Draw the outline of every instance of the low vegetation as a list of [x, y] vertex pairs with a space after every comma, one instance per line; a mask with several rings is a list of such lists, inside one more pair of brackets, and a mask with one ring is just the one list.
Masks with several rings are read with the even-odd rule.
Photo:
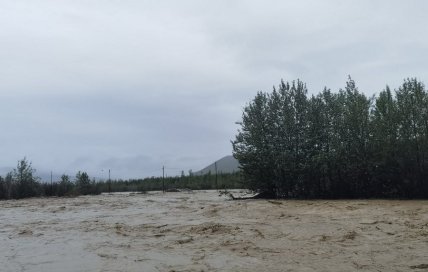
[[116, 192], [135, 191], [144, 192], [154, 190], [159, 190], [171, 191], [179, 189], [188, 189], [192, 190], [203, 189], [229, 189], [242, 187], [239, 173], [227, 174], [218, 174], [217, 178], [210, 173], [205, 175], [193, 175], [162, 178], [160, 177], [153, 177], [142, 179], [99, 181], [90, 178], [86, 172], [79, 171], [72, 181], [68, 175], [62, 175], [61, 180], [50, 183], [42, 182], [35, 174], [36, 170], [32, 168], [31, 163], [24, 159], [19, 161], [16, 169], [9, 173], [4, 178], [0, 176], [0, 199], [17, 199], [30, 197], [49, 196], [73, 196], [94, 194], [99, 194], [103, 192]]

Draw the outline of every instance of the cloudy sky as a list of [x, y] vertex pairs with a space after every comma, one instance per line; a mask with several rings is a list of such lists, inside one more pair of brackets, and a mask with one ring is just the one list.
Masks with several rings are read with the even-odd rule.
[[360, 0], [338, 1], [224, 1], [64, 0], [35, 0], [11, 1], [5, 0], [0, 3], [0, 167], [14, 167], [19, 159], [27, 157], [39, 172], [67, 173], [73, 176], [77, 170], [87, 171], [91, 176], [106, 177], [107, 169], [111, 169], [113, 178], [128, 178], [161, 175], [162, 164], [166, 166], [168, 175], [176, 175], [182, 170], [197, 170], [232, 152], [230, 141], [234, 138], [243, 108], [259, 90], [269, 91], [283, 79], [290, 80], [299, 78], [306, 82], [311, 93], [318, 93], [325, 85], [335, 91], [344, 86], [348, 73], [354, 78], [360, 90], [370, 95], [377, 93], [388, 84], [395, 89], [405, 77], [416, 77], [426, 82], [428, 74], [428, 1]]

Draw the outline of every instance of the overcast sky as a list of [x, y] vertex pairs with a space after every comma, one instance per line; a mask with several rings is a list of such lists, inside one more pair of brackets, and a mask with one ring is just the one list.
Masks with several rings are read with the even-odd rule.
[[77, 170], [87, 171], [90, 175], [105, 178], [110, 168], [114, 179], [162, 175], [161, 167], [165, 164], [167, 175], [174, 175], [191, 169], [195, 171], [232, 152], [230, 141], [234, 138], [243, 108], [259, 90], [269, 91], [283, 79], [290, 80], [299, 78], [306, 82], [310, 93], [318, 93], [325, 85], [335, 91], [344, 86], [348, 75], [352, 76], [360, 90], [370, 95], [377, 93], [387, 84], [396, 89], [406, 77], [416, 77], [426, 82], [428, 73], [428, 1], [381, 0], [327, 1], [200, 1], [84, 0], [78, 1], [44, 0], [12, 1], [5, 0], [0, 3], [0, 167], [15, 167], [18, 160], [26, 156], [39, 172], [65, 173], [74, 176]]

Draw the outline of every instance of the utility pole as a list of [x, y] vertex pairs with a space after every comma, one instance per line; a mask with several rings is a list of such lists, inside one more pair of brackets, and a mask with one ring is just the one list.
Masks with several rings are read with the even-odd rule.
[[217, 166], [217, 162], [215, 162], [215, 179], [216, 189], [218, 192], [218, 179]]
[[111, 192], [111, 185], [110, 172], [110, 168], [109, 170], [108, 174], [109, 172], [108, 185], [108, 190], [110, 194]]
[[163, 186], [162, 186], [164, 194], [165, 192], [165, 170], [164, 172], [165, 168], [163, 165], [162, 170], [163, 174], [162, 175], [162, 180]]
[[52, 178], [53, 174], [52, 176], [52, 170], [50, 173], [51, 188], [51, 193], [53, 196], [53, 176]]

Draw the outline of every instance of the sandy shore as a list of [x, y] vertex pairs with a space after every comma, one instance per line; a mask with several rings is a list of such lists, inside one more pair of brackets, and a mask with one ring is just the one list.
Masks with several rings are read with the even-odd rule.
[[212, 190], [189, 193], [118, 194], [69, 198], [41, 198], [12, 201], [0, 201], [0, 271], [428, 271], [428, 201], [398, 201], [376, 200], [328, 201], [324, 200], [306, 201], [277, 201], [257, 200], [231, 201]]

